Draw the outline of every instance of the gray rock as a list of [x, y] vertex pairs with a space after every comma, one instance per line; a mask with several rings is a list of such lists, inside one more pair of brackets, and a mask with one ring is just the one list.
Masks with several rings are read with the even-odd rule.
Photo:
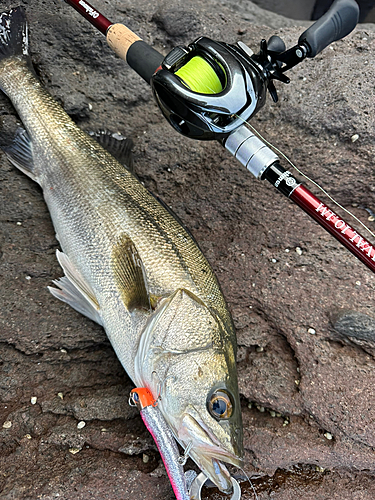
[[198, 12], [192, 9], [190, 11], [185, 9], [183, 10], [177, 6], [173, 8], [165, 9], [166, 8], [161, 9], [154, 15], [152, 20], [169, 36], [174, 39], [178, 39], [184, 36], [194, 36], [194, 33], [197, 33], [201, 26], [198, 16]]
[[373, 356], [375, 356], [375, 319], [368, 315], [354, 311], [342, 311], [333, 317], [332, 319], [334, 331], [334, 337], [349, 345], [360, 347]]
[[63, 106], [65, 110], [71, 117], [77, 121], [88, 118], [89, 114], [89, 104], [86, 97], [84, 93], [78, 92], [74, 92], [64, 97]]
[[270, 4], [270, 2], [266, 3], [265, 7], [263, 8], [256, 3], [249, 0], [214, 0], [218, 5], [221, 4], [237, 14], [242, 20], [259, 25], [267, 26], [271, 28], [276, 29], [294, 26], [307, 26], [312, 23], [308, 21], [303, 21], [304, 17], [297, 14], [300, 12], [305, 12], [306, 6], [304, 1], [304, 5], [297, 9], [296, 15], [291, 19], [283, 14], [283, 8], [281, 8], [274, 10]]

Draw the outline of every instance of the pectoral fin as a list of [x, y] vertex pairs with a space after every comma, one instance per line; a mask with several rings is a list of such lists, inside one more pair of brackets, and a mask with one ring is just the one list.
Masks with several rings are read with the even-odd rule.
[[112, 266], [116, 282], [119, 288], [125, 306], [130, 312], [136, 309], [145, 309], [149, 311], [151, 309], [149, 296], [146, 281], [146, 275], [144, 267], [138, 252], [132, 240], [124, 233], [120, 238], [112, 253]]
[[1, 148], [6, 154], [11, 163], [28, 176], [35, 181], [37, 181], [33, 172], [34, 168], [34, 164], [32, 150], [32, 144], [28, 134], [27, 134], [26, 130], [21, 127], [17, 129], [16, 135], [12, 143], [8, 146], [2, 146]]
[[57, 250], [57, 258], [66, 276], [52, 282], [59, 288], [48, 287], [49, 291], [58, 299], [68, 304], [77, 311], [101, 325], [102, 323], [99, 304], [91, 287], [84, 280], [78, 271], [74, 267], [67, 256], [63, 253]]

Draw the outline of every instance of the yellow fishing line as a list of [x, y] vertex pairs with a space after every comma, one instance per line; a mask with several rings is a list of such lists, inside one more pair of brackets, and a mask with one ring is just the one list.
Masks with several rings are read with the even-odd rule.
[[191, 60], [178, 70], [175, 74], [180, 77], [184, 84], [195, 92], [206, 94], [215, 94], [221, 92], [223, 89], [220, 80], [211, 65], [203, 58], [199, 56], [195, 56]]

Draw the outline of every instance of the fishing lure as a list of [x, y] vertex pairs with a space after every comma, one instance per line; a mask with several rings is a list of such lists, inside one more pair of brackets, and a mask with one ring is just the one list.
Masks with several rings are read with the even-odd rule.
[[140, 411], [142, 419], [153, 438], [156, 444], [162, 459], [177, 500], [190, 500], [188, 489], [183, 467], [183, 463], [180, 459], [180, 454], [174, 437], [168, 425], [158, 407], [157, 402], [150, 391], [146, 388], [135, 388], [130, 392], [129, 403], [132, 406], [136, 406]]
[[[185, 455], [181, 457], [174, 437], [170, 429], [158, 407], [158, 403], [153, 396], [150, 390], [146, 388], [136, 388], [131, 391], [129, 399], [129, 405], [137, 407], [140, 411], [142, 419], [153, 438], [157, 446], [165, 467], [177, 500], [201, 500], [201, 492], [202, 488], [207, 481], [207, 477], [202, 473], [198, 475], [193, 471], [188, 471], [185, 475], [183, 467], [189, 452], [188, 447], [185, 451]], [[241, 496], [241, 490], [237, 481], [232, 476], [233, 493], [229, 500], [240, 500]], [[186, 480], [190, 475], [190, 481]]]

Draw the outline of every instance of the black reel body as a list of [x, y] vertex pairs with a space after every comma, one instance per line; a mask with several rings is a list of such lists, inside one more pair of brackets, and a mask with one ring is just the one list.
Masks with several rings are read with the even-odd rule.
[[[157, 102], [165, 117], [178, 132], [188, 137], [203, 140], [221, 139], [226, 137], [251, 117], [265, 102], [267, 83], [262, 73], [246, 52], [238, 46], [214, 41], [206, 37], [201, 37], [188, 46], [188, 49], [177, 47], [166, 56], [162, 64], [162, 68], [152, 76], [151, 85]], [[193, 91], [174, 73], [196, 56], [200, 56], [210, 64], [220, 80], [223, 90], [215, 94], [206, 94]]]
[[[298, 64], [307, 57], [313, 57], [331, 43], [347, 35], [357, 25], [359, 10], [356, 0], [335, 0], [329, 11], [318, 21], [309, 27], [300, 37], [297, 45], [287, 50], [283, 41], [277, 36], [272, 36], [268, 42], [262, 39], [259, 54], [254, 54], [242, 41], [234, 45], [221, 42], [216, 42], [206, 37], [200, 37], [186, 48], [177, 46], [166, 56], [157, 70], [152, 76], [150, 82], [157, 102], [164, 116], [179, 133], [191, 138], [205, 140], [223, 140], [247, 121], [264, 105], [267, 89], [276, 103], [278, 97], [273, 81], [278, 80], [284, 83], [289, 83], [289, 78], [285, 75], [286, 71]], [[203, 93], [195, 91], [175, 73], [197, 56], [203, 58], [220, 81], [222, 91], [215, 93]]]

